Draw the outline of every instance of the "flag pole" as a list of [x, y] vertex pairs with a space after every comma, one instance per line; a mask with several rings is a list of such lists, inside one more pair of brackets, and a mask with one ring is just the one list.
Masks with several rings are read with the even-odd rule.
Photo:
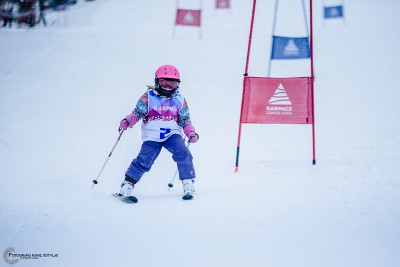
[[312, 164], [316, 166], [316, 162], [315, 135], [315, 119], [314, 104], [315, 100], [314, 95], [314, 71], [313, 50], [313, 23], [312, 14], [313, 16], [312, 10], [313, 12], [312, 0], [310, 0], [310, 52], [311, 72], [311, 84], [312, 104], [312, 151], [313, 157]]
[[201, 20], [202, 16], [202, 12], [203, 4], [202, 0], [200, 0], [199, 4], [200, 6], [200, 16], [199, 20], [200, 19], [199, 34], [199, 39], [202, 39], [202, 22]]
[[305, 4], [305, 0], [300, 0], [302, 1], [303, 13], [305, 24], [305, 26], [307, 37], [309, 37], [309, 29], [307, 19], [306, 8]]
[[250, 55], [252, 38], [253, 30], [254, 20], [256, 5], [256, 0], [253, 0], [252, 17], [251, 15], [250, 31], [249, 36], [247, 53], [245, 70], [243, 84], [242, 98], [240, 116], [239, 126], [238, 135], [237, 149], [236, 154], [236, 158], [235, 173], [238, 172], [239, 161], [240, 145], [241, 136], [242, 124], [242, 118], [244, 102], [244, 98], [245, 84], [246, 78], [248, 75], [248, 70]]
[[274, 17], [272, 31], [272, 40], [271, 55], [269, 60], [268, 65], [267, 77], [270, 77], [271, 69], [271, 64], [273, 52], [274, 47], [273, 46], [273, 37], [275, 36], [276, 22], [278, 8], [278, 4], [279, 4], [278, 0], [275, 1]]
[[343, 24], [346, 25], [345, 10], [344, 12], [345, 9], [344, 4], [344, 0], [342, 0], [342, 10]]
[[173, 28], [172, 37], [173, 40], [175, 38], [175, 34], [176, 30], [177, 20], [179, 5], [179, 0], [177, 0], [176, 3], [176, 15], [174, 24]]

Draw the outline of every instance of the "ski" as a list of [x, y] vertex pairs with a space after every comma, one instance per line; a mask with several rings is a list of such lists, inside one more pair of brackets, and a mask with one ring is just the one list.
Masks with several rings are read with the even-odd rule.
[[[117, 198], [126, 203], [130, 203], [130, 204], [139, 202], [138, 201], [138, 200], [135, 196], [123, 197], [117, 193], [114, 193], [111, 195]], [[194, 196], [189, 193], [182, 197], [182, 200], [192, 200]]]
[[111, 194], [115, 197], [119, 198], [122, 201], [126, 203], [132, 204], [133, 203], [137, 203], [138, 201], [138, 199], [136, 197], [132, 196], [126, 197], [122, 197], [120, 194], [116, 193]]
[[193, 198], [193, 196], [189, 193], [185, 194], [182, 198], [184, 200], [192, 200]]

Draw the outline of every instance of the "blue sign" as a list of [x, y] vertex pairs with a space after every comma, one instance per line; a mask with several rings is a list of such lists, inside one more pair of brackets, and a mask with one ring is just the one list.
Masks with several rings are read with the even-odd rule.
[[271, 59], [293, 59], [310, 58], [309, 39], [308, 37], [287, 37], [273, 36], [273, 41], [272, 48]]
[[331, 6], [329, 7], [325, 7], [324, 10], [324, 18], [339, 18], [343, 17], [343, 6]]

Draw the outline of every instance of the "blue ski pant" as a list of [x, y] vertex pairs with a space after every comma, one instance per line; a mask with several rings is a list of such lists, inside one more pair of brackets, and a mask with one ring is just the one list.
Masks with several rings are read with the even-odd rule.
[[177, 163], [177, 166], [180, 180], [191, 179], [195, 179], [195, 172], [193, 164], [193, 158], [189, 150], [186, 146], [183, 139], [180, 135], [174, 134], [166, 140], [162, 142], [148, 141], [143, 142], [141, 149], [138, 155], [131, 163], [125, 174], [127, 176], [131, 178], [137, 182], [140, 180], [144, 173], [149, 171], [161, 151], [163, 147], [169, 151], [172, 155], [173, 160]]

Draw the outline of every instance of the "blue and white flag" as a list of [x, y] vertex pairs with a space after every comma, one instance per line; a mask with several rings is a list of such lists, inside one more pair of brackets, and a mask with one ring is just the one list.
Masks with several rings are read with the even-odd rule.
[[271, 59], [293, 59], [310, 58], [309, 37], [287, 37], [273, 36], [273, 43], [272, 48]]
[[328, 19], [331, 18], [339, 18], [343, 17], [343, 6], [339, 5], [341, 6], [334, 6], [324, 7], [324, 18]]

